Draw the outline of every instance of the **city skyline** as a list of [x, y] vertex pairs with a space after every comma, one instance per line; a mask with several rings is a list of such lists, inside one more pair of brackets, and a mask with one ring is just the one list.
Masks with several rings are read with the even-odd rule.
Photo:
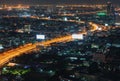
[[105, 4], [109, 1], [116, 5], [116, 4], [119, 5], [120, 1], [120, 0], [1, 0], [0, 3], [1, 4]]
[[116, 1], [110, 0], [0, 0], [0, 81], [35, 81], [33, 80], [40, 81], [119, 81], [120, 79], [120, 39], [120, 4], [119, 6], [120, 0], [114, 0]]

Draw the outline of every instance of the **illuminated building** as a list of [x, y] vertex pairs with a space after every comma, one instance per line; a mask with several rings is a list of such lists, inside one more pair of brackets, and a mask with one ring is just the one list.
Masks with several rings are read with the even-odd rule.
[[24, 29], [23, 27], [24, 32], [30, 33], [31, 29], [31, 25], [24, 25]]
[[107, 14], [110, 15], [114, 14], [114, 11], [113, 13], [114, 9], [114, 8], [111, 2], [108, 2], [107, 5]]
[[108, 24], [115, 24], [116, 19], [114, 6], [113, 6], [111, 2], [108, 2], [107, 5], [107, 10], [108, 20], [109, 20]]

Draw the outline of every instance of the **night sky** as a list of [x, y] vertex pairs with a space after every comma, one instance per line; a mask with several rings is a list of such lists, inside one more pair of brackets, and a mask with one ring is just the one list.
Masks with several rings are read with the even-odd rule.
[[113, 4], [117, 4], [120, 5], [120, 0], [0, 0], [0, 4], [104, 4], [109, 1], [113, 3]]

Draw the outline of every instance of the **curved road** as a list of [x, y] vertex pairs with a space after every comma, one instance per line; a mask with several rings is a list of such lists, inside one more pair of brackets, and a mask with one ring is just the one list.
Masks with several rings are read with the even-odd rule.
[[[67, 35], [69, 36], [65, 36], [57, 38], [51, 39], [46, 41], [40, 42], [34, 44], [28, 43], [30, 44], [25, 44], [24, 46], [20, 46], [20, 47], [10, 50], [0, 54], [0, 67], [1, 67], [11, 59], [17, 56], [21, 56], [20, 55], [30, 51], [36, 49], [37, 44], [38, 45], [47, 46], [53, 43], [62, 42], [66, 42], [74, 40], [72, 39], [72, 35]], [[93, 22], [88, 23], [92, 26], [91, 32], [92, 30], [92, 32], [98, 29], [98, 28], [97, 24], [91, 23]], [[87, 34], [87, 31], [83, 32], [79, 34]]]

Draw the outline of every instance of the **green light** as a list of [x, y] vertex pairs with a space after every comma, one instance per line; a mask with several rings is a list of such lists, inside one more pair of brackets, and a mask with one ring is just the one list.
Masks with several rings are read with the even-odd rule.
[[31, 71], [29, 70], [31, 69], [12, 69], [14, 70], [10, 69], [8, 70], [4, 70], [3, 69], [2, 74], [8, 74], [9, 73], [15, 75], [23, 75]]
[[100, 16], [106, 16], [106, 12], [98, 12], [97, 15]]

